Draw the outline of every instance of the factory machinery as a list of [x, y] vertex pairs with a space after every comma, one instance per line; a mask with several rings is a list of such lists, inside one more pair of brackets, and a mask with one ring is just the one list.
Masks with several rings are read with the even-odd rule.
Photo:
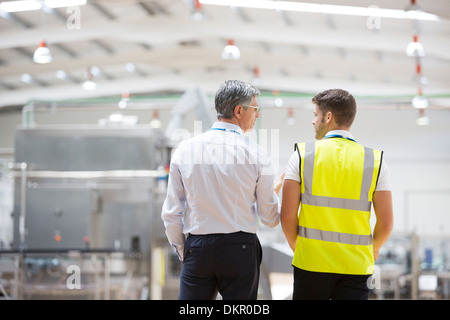
[[43, 126], [18, 128], [15, 135], [15, 160], [10, 166], [14, 182], [13, 229], [13, 242], [11, 248], [1, 251], [2, 292], [7, 298], [22, 299], [50, 299], [55, 298], [86, 299], [141, 299], [170, 297], [170, 286], [165, 283], [166, 277], [161, 269], [170, 257], [160, 215], [168, 173], [164, 167], [169, 161], [170, 150], [161, 132], [146, 125], [128, 127], [96, 126]]

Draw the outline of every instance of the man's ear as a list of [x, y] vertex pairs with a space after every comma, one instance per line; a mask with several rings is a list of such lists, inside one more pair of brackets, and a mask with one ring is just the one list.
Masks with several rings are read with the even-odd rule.
[[234, 109], [234, 116], [238, 119], [240, 119], [241, 118], [242, 108], [240, 105], [237, 105]]
[[326, 123], [331, 123], [334, 117], [334, 116], [331, 111], [328, 111], [326, 114], [326, 119], [325, 117]]

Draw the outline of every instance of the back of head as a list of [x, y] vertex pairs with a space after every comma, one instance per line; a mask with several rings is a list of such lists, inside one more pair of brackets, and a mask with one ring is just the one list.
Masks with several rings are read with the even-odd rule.
[[356, 115], [356, 102], [353, 96], [347, 91], [340, 89], [329, 89], [319, 93], [313, 97], [312, 102], [316, 104], [322, 112], [323, 115], [329, 111], [334, 115], [335, 121], [338, 126], [345, 127], [350, 127], [352, 124]]
[[218, 119], [224, 118], [226, 119], [230, 119], [234, 117], [234, 108], [238, 105], [247, 105], [251, 103], [252, 97], [260, 94], [260, 91], [254, 86], [250, 83], [238, 80], [227, 80], [221, 85], [216, 93], [215, 100], [215, 107], [217, 114]]

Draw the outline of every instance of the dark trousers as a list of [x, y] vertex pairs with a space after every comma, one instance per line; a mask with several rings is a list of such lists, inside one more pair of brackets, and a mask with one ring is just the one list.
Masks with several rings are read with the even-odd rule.
[[227, 234], [191, 235], [186, 240], [184, 258], [180, 281], [179, 300], [207, 300], [216, 299], [218, 291], [224, 300], [257, 300], [260, 270], [260, 264], [262, 260], [262, 249], [257, 235], [243, 232]]
[[300, 300], [368, 300], [369, 290], [367, 282], [370, 275], [352, 275], [329, 273], [311, 272], [294, 267], [294, 281], [293, 300]]

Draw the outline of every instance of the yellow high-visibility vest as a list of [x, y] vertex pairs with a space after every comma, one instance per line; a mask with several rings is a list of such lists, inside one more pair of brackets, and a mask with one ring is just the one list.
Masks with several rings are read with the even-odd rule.
[[383, 152], [363, 146], [349, 139], [339, 137], [335, 138], [327, 138], [315, 142], [295, 144], [300, 157], [301, 193], [301, 204], [299, 208], [299, 217], [298, 238], [292, 263], [296, 267], [308, 271], [347, 274], [365, 275], [373, 273], [374, 263], [370, 217], [373, 194], [376, 186], [381, 165]]

